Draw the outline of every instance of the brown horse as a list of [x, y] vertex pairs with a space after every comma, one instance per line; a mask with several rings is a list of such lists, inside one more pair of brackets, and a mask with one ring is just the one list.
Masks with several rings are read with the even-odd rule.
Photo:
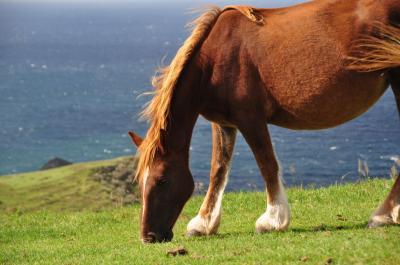
[[[154, 80], [155, 96], [143, 113], [152, 124], [144, 140], [132, 133], [133, 140], [139, 147], [140, 158], [137, 172], [142, 194], [141, 227], [141, 237], [144, 242], [170, 241], [173, 236], [172, 229], [183, 207], [193, 192], [194, 182], [188, 166], [189, 147], [193, 128], [200, 114], [212, 122], [213, 140], [212, 163], [209, 188], [198, 215], [188, 223], [187, 235], [208, 235], [216, 233], [220, 224], [222, 195], [227, 181], [237, 129], [241, 132], [251, 148], [266, 184], [267, 196], [267, 211], [256, 221], [256, 231], [260, 233], [275, 230], [286, 230], [290, 222], [290, 211], [287, 198], [279, 175], [279, 168], [272, 146], [267, 124], [273, 124], [287, 128], [301, 130], [313, 130], [333, 127], [355, 118], [370, 108], [391, 85], [400, 108], [400, 0], [317, 0], [287, 8], [271, 9], [259, 9], [243, 6], [231, 6], [223, 9], [211, 8], [195, 21], [193, 31], [170, 64]], [[368, 226], [373, 227], [386, 224], [400, 223], [400, 178], [398, 178], [389, 196], [372, 216]]]

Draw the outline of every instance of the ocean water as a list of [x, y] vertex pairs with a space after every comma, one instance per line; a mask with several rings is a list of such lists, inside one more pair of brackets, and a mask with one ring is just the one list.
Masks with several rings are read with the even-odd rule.
[[[164, 62], [169, 62], [188, 34], [183, 26], [194, 16], [187, 13], [188, 7], [202, 6], [202, 2], [197, 3], [155, 4], [132, 3], [128, 4], [36, 4], [0, 2], [0, 175], [36, 170], [55, 155], [74, 162], [113, 158], [123, 155], [133, 155], [136, 151], [127, 136], [127, 130], [134, 130], [144, 136], [148, 125], [138, 120], [138, 114], [149, 98], [140, 94], [150, 89], [150, 79], [156, 68]], [[399, 120], [392, 92], [388, 91], [374, 107], [360, 118], [334, 129], [309, 132], [298, 132], [270, 126], [276, 152], [281, 162], [285, 180], [288, 185], [314, 184], [321, 185], [358, 180], [357, 166], [359, 158], [367, 162], [372, 176], [389, 177], [389, 170], [399, 156], [400, 132]], [[243, 138], [239, 135], [235, 151], [228, 190], [241, 190], [262, 189], [264, 185], [253, 157]], [[192, 141], [191, 152], [191, 169], [197, 181], [207, 182], [211, 153], [211, 128], [207, 121], [200, 117], [197, 123]], [[274, 6], [277, 1], [261, 1], [263, 6]], [[259, 4], [260, 1], [241, 1]], [[286, 1], [292, 3], [300, 1]]]

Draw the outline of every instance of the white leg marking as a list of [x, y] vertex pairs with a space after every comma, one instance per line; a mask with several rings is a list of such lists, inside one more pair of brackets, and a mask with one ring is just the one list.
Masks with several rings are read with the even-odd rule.
[[262, 233], [270, 231], [282, 231], [287, 230], [290, 223], [290, 210], [287, 198], [283, 187], [281, 183], [279, 185], [279, 190], [274, 201], [272, 202], [268, 202], [266, 212], [262, 215], [259, 218], [256, 222], [256, 230], [258, 233]]
[[387, 214], [376, 214], [371, 217], [371, 218], [368, 225], [369, 228], [373, 228], [393, 223], [393, 221], [389, 215]]
[[146, 201], [144, 199], [145, 192], [146, 190], [146, 186], [149, 174], [149, 168], [146, 168], [145, 172], [144, 170], [143, 183], [142, 190], [143, 188], [142, 195], [142, 225], [144, 222], [144, 215], [146, 207]]
[[[220, 190], [216, 191], [217, 195], [216, 194], [217, 198], [215, 202], [214, 207], [206, 216], [202, 216], [199, 214], [191, 220], [187, 226], [187, 234], [190, 236], [211, 235], [216, 233], [219, 227], [220, 222], [221, 212], [222, 200], [225, 187], [227, 183], [229, 171], [228, 169], [225, 175], [224, 182], [221, 187]], [[203, 209], [203, 204], [202, 207]]]
[[396, 224], [400, 224], [400, 204], [394, 206], [390, 213], [381, 206], [375, 211], [370, 220], [368, 226], [371, 228], [373, 228], [385, 225]]
[[392, 218], [394, 223], [399, 224], [400, 224], [400, 204], [399, 204], [395, 206], [392, 211]]

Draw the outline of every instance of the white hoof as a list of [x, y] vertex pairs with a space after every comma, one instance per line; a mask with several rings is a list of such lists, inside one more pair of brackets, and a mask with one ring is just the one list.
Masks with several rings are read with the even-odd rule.
[[392, 210], [390, 213], [382, 213], [381, 209], [378, 209], [371, 218], [368, 224], [369, 229], [370, 228], [374, 228], [386, 225], [396, 224], [400, 224], [400, 205], [396, 205]]
[[256, 222], [256, 229], [257, 233], [263, 233], [271, 231], [284, 231], [288, 229], [290, 222], [290, 210], [286, 196], [282, 191], [275, 203], [271, 204], [268, 204], [266, 212], [262, 215], [259, 218]]
[[205, 236], [209, 235], [216, 234], [219, 226], [219, 222], [220, 218], [219, 217], [213, 222], [210, 221], [209, 218], [199, 216], [198, 214], [196, 217], [191, 220], [187, 226], [187, 236]]
[[393, 221], [390, 215], [376, 215], [372, 216], [368, 224], [369, 229], [370, 228], [374, 228], [386, 225], [393, 224]]

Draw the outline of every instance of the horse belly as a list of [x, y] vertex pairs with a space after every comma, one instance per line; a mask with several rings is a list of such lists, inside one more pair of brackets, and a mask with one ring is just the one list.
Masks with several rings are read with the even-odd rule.
[[353, 119], [359, 116], [368, 110], [382, 95], [387, 87], [387, 82], [385, 77], [378, 74], [357, 74], [353, 73], [343, 79], [343, 81], [319, 87], [315, 84], [309, 86], [314, 89], [295, 87], [287, 88], [285, 93], [274, 93], [276, 101], [279, 102], [280, 107], [271, 118], [270, 123], [283, 127], [291, 129], [311, 130], [320, 129], [324, 129], [337, 126]]

